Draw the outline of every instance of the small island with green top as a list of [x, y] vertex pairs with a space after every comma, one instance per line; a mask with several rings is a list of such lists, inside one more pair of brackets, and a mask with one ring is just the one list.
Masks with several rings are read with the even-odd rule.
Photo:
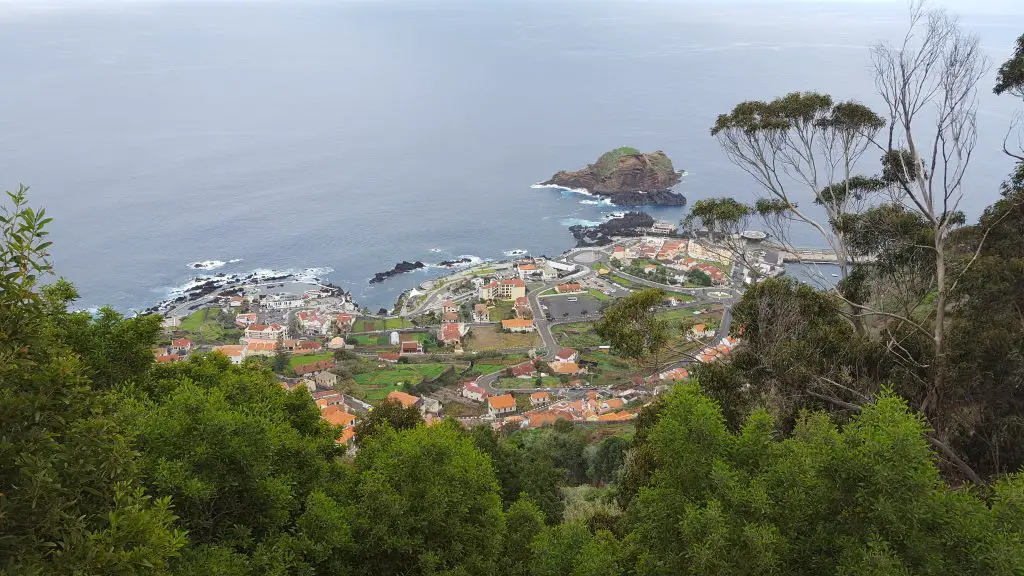
[[672, 192], [671, 188], [679, 183], [684, 172], [675, 170], [671, 159], [662, 151], [644, 153], [632, 147], [619, 147], [602, 155], [596, 162], [579, 171], [560, 171], [542, 185], [586, 190], [592, 194], [609, 197], [614, 204], [622, 206], [667, 205], [685, 205], [685, 197], [681, 194]]

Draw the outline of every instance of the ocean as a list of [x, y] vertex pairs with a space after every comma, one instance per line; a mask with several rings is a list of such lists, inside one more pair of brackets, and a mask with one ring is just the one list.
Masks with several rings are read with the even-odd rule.
[[[368, 278], [402, 260], [497, 259], [515, 248], [552, 256], [574, 245], [567, 226], [596, 221], [615, 209], [573, 192], [530, 188], [560, 169], [577, 169], [618, 145], [665, 151], [688, 175], [677, 189], [691, 200], [728, 194], [749, 200], [757, 194], [752, 179], [729, 163], [708, 131], [716, 116], [741, 100], [773, 97], [795, 90], [816, 90], [877, 105], [869, 70], [869, 43], [901, 34], [907, 21], [902, 3], [758, 3], [607, 0], [165, 1], [68, 2], [45, 8], [41, 2], [2, 0], [0, 12], [0, 188], [32, 185], [31, 201], [55, 218], [51, 228], [56, 271], [79, 287], [81, 307], [109, 305], [124, 311], [152, 305], [197, 274], [188, 264], [211, 260], [211, 273], [319, 268], [370, 309], [391, 305], [402, 290], [446, 271], [433, 266], [371, 286]], [[990, 95], [991, 73], [981, 88], [980, 143], [969, 178], [969, 219], [994, 200], [1011, 163], [998, 151], [1016, 103]], [[965, 26], [979, 33], [996, 63], [1007, 58], [1023, 19], [965, 13]], [[656, 218], [679, 220], [684, 208], [650, 209]]]

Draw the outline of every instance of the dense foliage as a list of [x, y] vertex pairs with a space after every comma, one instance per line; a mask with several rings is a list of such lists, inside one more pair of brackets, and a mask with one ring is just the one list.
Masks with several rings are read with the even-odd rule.
[[[804, 381], [831, 381], [851, 390], [883, 376], [880, 351], [851, 328], [834, 298], [788, 281], [763, 282], [735, 309], [751, 344], [737, 351], [736, 362], [702, 369], [707, 392], [726, 403], [724, 410], [692, 382], [643, 409], [630, 436], [594, 437], [592, 431], [563, 421], [542, 430], [463, 429], [451, 420], [426, 427], [415, 411], [387, 401], [362, 421], [359, 452], [348, 456], [306, 390], [285, 391], [266, 367], [252, 361], [236, 367], [222, 356], [197, 354], [185, 363], [154, 365], [149, 350], [157, 338], [154, 318], [65, 312], [76, 294], [65, 281], [40, 289], [35, 278], [46, 270], [45, 217], [25, 208], [23, 195], [5, 216], [0, 302], [3, 437], [0, 446], [0, 542], [3, 574], [163, 574], [540, 575], [805, 573], [1014, 574], [1024, 569], [1024, 478], [1009, 474], [989, 484], [983, 500], [975, 491], [951, 489], [941, 478], [927, 425], [894, 391], [879, 388], [846, 419], [806, 410]], [[640, 357], [650, 353], [650, 313], [661, 293], [639, 292], [609, 312], [626, 326], [605, 326]], [[986, 258], [1018, 257], [1011, 217], [998, 216]], [[985, 285], [1008, 292], [1016, 277]], [[1015, 207], [1014, 185], [1008, 185], [1006, 202]], [[784, 412], [776, 421], [761, 406]], [[774, 394], [754, 395], [768, 382]]]
[[[24, 188], [9, 195], [0, 212], [0, 575], [161, 575], [547, 576], [813, 574], [818, 575], [1024, 574], [1024, 242], [1024, 163], [1018, 163], [996, 202], [971, 226], [953, 204], [938, 213], [906, 202], [914, 187], [934, 177], [916, 151], [888, 143], [879, 179], [851, 175], [814, 190], [816, 201], [829, 211], [828, 231], [845, 269], [836, 289], [820, 291], [791, 280], [771, 279], [752, 285], [734, 308], [734, 327], [744, 341], [727, 360], [694, 368], [695, 378], [656, 398], [624, 429], [558, 423], [540, 430], [463, 428], [452, 420], [425, 425], [416, 409], [385, 401], [359, 421], [355, 454], [336, 442], [340, 431], [326, 423], [308, 391], [285, 391], [265, 365], [251, 360], [238, 367], [219, 354], [195, 354], [186, 362], [156, 366], [151, 350], [159, 334], [159, 317], [69, 311], [78, 295], [70, 283], [52, 277], [45, 211], [29, 208]], [[813, 93], [794, 93], [772, 102], [745, 102], [717, 120], [715, 131], [738, 154], [776, 138], [798, 156], [801, 135], [839, 138], [847, 160], [883, 122], [864, 106]], [[595, 330], [622, 355], [657, 368], [671, 326], [654, 313], [664, 294], [643, 289], [608, 306]], [[728, 238], [748, 217], [800, 216], [781, 188], [750, 207], [723, 198], [697, 204], [688, 224]], [[958, 61], [954, 49], [975, 47], [941, 13], [928, 18], [929, 31], [947, 32], [933, 53]], [[1012, 59], [999, 70], [996, 92], [1021, 96], [1023, 36]], [[858, 205], [881, 187], [904, 195], [901, 201]], [[363, 364], [347, 352], [338, 352], [348, 380]], [[955, 86], [969, 85], [969, 65]], [[879, 46], [879, 63], [894, 54]]]

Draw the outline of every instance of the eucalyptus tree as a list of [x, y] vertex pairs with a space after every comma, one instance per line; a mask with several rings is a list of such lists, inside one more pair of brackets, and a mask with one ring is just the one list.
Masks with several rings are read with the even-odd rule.
[[[832, 225], [845, 215], [862, 209], [879, 187], [873, 180], [855, 175], [856, 165], [884, 125], [882, 118], [865, 105], [852, 101], [836, 103], [830, 95], [812, 92], [794, 92], [770, 101], [747, 101], [736, 105], [730, 113], [720, 115], [711, 130], [729, 159], [757, 182], [763, 194], [749, 209], [748, 213], [760, 215], [777, 240], [792, 248], [790, 228], [793, 223], [800, 223], [816, 230], [834, 253], [843, 278], [848, 277], [853, 262], [842, 230]], [[825, 212], [824, 222], [799, 205], [802, 198], [810, 198]], [[734, 212], [733, 216], [744, 217], [748, 215]]]
[[940, 9], [926, 9], [925, 3], [918, 1], [911, 6], [911, 24], [900, 44], [882, 42], [871, 48], [876, 87], [886, 109], [888, 129], [876, 143], [883, 151], [883, 176], [894, 201], [921, 215], [928, 229], [931, 243], [927, 247], [934, 263], [931, 289], [922, 303], [930, 308], [930, 318], [923, 320], [905, 315], [886, 314], [896, 322], [931, 337], [933, 352], [928, 368], [932, 377], [919, 407], [926, 414], [938, 411], [945, 387], [946, 321], [949, 294], [968, 268], [961, 269], [954, 278], [948, 271], [947, 245], [951, 230], [963, 224], [964, 179], [977, 142], [977, 85], [988, 66], [977, 36], [963, 31], [957, 18]]

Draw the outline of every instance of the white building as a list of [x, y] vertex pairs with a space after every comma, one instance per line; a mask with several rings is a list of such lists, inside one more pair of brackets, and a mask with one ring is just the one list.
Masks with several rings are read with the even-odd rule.
[[245, 339], [268, 340], [274, 341], [280, 337], [284, 337], [286, 329], [282, 326], [274, 323], [269, 325], [254, 324], [247, 327], [244, 333]]
[[487, 398], [488, 394], [483, 388], [471, 382], [465, 384], [462, 389], [461, 394], [462, 396], [474, 401], [482, 401]]
[[262, 305], [269, 309], [286, 309], [302, 307], [306, 302], [303, 298], [296, 296], [277, 296], [275, 295], [263, 300]]
[[499, 396], [491, 396], [487, 398], [488, 408], [488, 413], [494, 416], [498, 416], [515, 412], [517, 407], [514, 397], [510, 394], [506, 394]]

